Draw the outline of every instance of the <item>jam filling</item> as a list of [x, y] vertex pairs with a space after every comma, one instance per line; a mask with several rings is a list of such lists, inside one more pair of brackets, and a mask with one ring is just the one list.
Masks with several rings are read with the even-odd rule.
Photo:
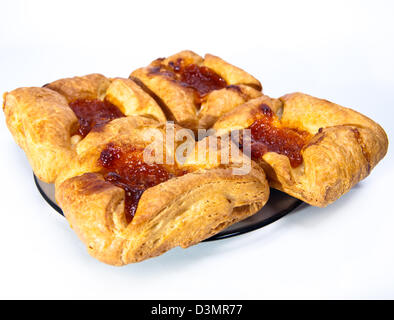
[[267, 152], [275, 152], [286, 156], [289, 158], [291, 166], [294, 168], [298, 167], [303, 161], [301, 152], [311, 135], [307, 132], [293, 128], [281, 127], [279, 122], [270, 108], [263, 103], [260, 107], [260, 111], [258, 119], [248, 128], [251, 130], [251, 154], [253, 159], [260, 159]]
[[109, 102], [96, 99], [90, 100], [84, 99], [74, 101], [69, 104], [70, 108], [73, 110], [79, 121], [79, 127], [75, 133], [80, 135], [84, 137], [94, 128], [105, 124], [117, 118], [124, 117], [124, 114], [115, 106]]
[[144, 191], [149, 188], [164, 182], [177, 175], [176, 173], [172, 173], [161, 165], [157, 164], [148, 164], [143, 161], [143, 149], [130, 146], [121, 146], [110, 143], [106, 147], [101, 153], [99, 160], [99, 165], [104, 169], [103, 171], [105, 180], [125, 190], [125, 216], [128, 223], [132, 221], [138, 206], [138, 203]]
[[203, 66], [199, 66], [195, 64], [188, 64], [186, 65], [182, 59], [179, 59], [174, 62], [170, 62], [168, 66], [161, 65], [160, 67], [155, 67], [151, 69], [151, 73], [158, 73], [166, 76], [178, 82], [181, 85], [193, 89], [196, 95], [197, 102], [199, 102], [209, 93], [215, 90], [218, 90], [227, 87], [226, 81], [210, 68]]
[[192, 64], [179, 69], [179, 73], [180, 77], [180, 82], [183, 86], [190, 87], [197, 91], [200, 97], [203, 97], [209, 93], [214, 90], [218, 90], [226, 87], [227, 85], [226, 81], [217, 74], [212, 70], [204, 66], [199, 66]]

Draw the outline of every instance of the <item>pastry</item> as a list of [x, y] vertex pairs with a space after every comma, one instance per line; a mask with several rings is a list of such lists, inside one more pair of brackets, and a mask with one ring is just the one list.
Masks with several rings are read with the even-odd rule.
[[3, 107], [8, 127], [17, 143], [25, 152], [34, 171], [38, 178], [47, 183], [53, 183], [61, 170], [66, 166], [75, 155], [75, 149], [78, 143], [92, 130], [114, 119], [130, 115], [139, 115], [165, 122], [165, 116], [155, 100], [130, 79], [109, 79], [99, 74], [92, 74], [87, 76], [62, 79], [50, 83], [41, 88], [34, 87], [20, 88], [4, 94], [4, 102]]
[[271, 186], [315, 206], [323, 207], [331, 203], [348, 191], [357, 183], [369, 175], [371, 171], [386, 154], [388, 146], [388, 140], [385, 132], [378, 124], [365, 116], [355, 111], [338, 105], [331, 102], [300, 93], [292, 93], [276, 99], [265, 96], [251, 100], [222, 116], [214, 125], [218, 135], [234, 130], [250, 129], [252, 158], [265, 170]]
[[208, 54], [204, 58], [191, 51], [183, 51], [167, 58], [156, 59], [148, 67], [140, 68], [131, 73], [130, 78], [137, 82], [157, 100], [166, 115], [167, 120], [171, 120], [180, 125], [192, 129], [209, 129], [221, 115], [231, 110], [238, 105], [262, 95], [260, 82], [248, 73], [226, 62], [218, 57]]
[[[56, 181], [56, 198], [72, 227], [87, 247], [90, 254], [103, 262], [115, 265], [120, 265], [139, 261], [159, 255], [176, 246], [187, 247], [213, 235], [230, 225], [256, 213], [268, 200], [269, 188], [263, 170], [255, 164], [246, 175], [234, 175], [232, 170], [239, 162], [235, 160], [226, 165], [207, 166], [204, 160], [191, 166], [177, 161], [173, 151], [169, 150], [165, 141], [165, 124], [149, 119], [136, 116], [116, 119], [102, 127], [100, 131], [88, 135], [78, 146], [77, 155]], [[152, 142], [152, 129], [162, 132], [164, 156], [173, 158], [172, 164], [147, 164], [143, 159], [143, 153]], [[175, 126], [175, 134], [181, 129]]]
[[[118, 78], [111, 79], [99, 74], [57, 80], [42, 87], [20, 88], [4, 94], [3, 108], [8, 127], [18, 145], [24, 150], [37, 177], [46, 183], [55, 183], [56, 198], [67, 219], [92, 256], [108, 264], [121, 265], [136, 262], [159, 255], [176, 246], [187, 247], [203, 240], [255, 213], [266, 204], [269, 194], [269, 185], [315, 206], [325, 206], [337, 199], [368, 174], [385, 155], [388, 145], [387, 135], [379, 125], [357, 112], [323, 100], [299, 93], [291, 94], [275, 99], [262, 94], [260, 82], [248, 73], [208, 53], [204, 58], [190, 51], [183, 51], [170, 57], [155, 60], [149, 66], [135, 70], [128, 79]], [[216, 129], [208, 132], [196, 142], [195, 135], [201, 129]], [[230, 139], [228, 133], [240, 133], [240, 145]], [[247, 133], [251, 133], [249, 157], [249, 141]]]
[[[43, 181], [55, 184], [56, 199], [71, 226], [84, 243], [91, 255], [108, 264], [119, 265], [135, 262], [159, 255], [176, 246], [187, 247], [216, 234], [230, 225], [248, 217], [261, 209], [268, 200], [269, 188], [264, 171], [255, 163], [246, 175], [232, 174], [247, 159], [241, 152], [225, 165], [218, 163], [209, 163], [205, 158], [192, 162], [179, 160], [170, 142], [167, 146], [167, 117], [155, 99], [133, 80], [119, 78], [109, 79], [97, 73], [85, 76], [57, 80], [40, 88], [20, 88], [4, 94], [3, 108], [8, 126], [16, 141], [26, 153], [36, 175]], [[186, 145], [194, 145], [194, 135], [175, 124], [173, 131], [175, 136], [186, 139]], [[161, 155], [166, 161], [147, 163], [144, 157], [148, 149], [148, 155]], [[184, 143], [182, 139], [175, 142], [175, 147]], [[211, 152], [219, 154], [221, 149]]]
[[3, 108], [5, 115], [7, 125], [17, 144], [24, 150], [36, 176], [43, 181], [50, 183], [54, 181], [62, 168], [68, 164], [74, 155], [73, 145], [71, 138], [71, 134], [77, 126], [78, 120], [76, 116], [69, 106], [65, 97], [54, 91], [44, 88], [20, 88], [4, 94], [4, 103]]

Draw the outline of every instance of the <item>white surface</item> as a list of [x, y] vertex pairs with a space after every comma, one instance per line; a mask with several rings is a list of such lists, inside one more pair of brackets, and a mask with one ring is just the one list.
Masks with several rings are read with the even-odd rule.
[[[392, 1], [271, 1], [267, 2], [169, 1], [150, 2], [145, 0], [132, 2], [100, 1], [67, 1], [62, 4], [57, 1], [0, 1], [0, 92], [22, 86], [39, 86], [62, 77], [98, 72], [111, 76], [126, 76], [137, 67], [146, 65], [156, 57], [169, 55], [183, 49], [191, 49], [201, 54], [208, 52], [218, 55], [252, 73], [262, 81], [265, 93], [276, 96], [295, 91], [301, 91], [352, 107], [379, 122], [391, 137], [393, 132], [394, 84], [394, 6]], [[22, 151], [18, 149], [7, 129], [1, 112], [0, 119], [1, 216], [0, 233], [0, 298], [315, 298], [394, 298], [394, 217], [392, 187], [394, 179], [392, 150], [369, 177], [331, 206], [324, 209], [308, 207], [260, 230], [231, 239], [201, 244], [187, 250], [177, 248], [158, 258], [120, 268], [105, 265], [89, 257], [81, 243], [62, 218], [51, 209], [40, 196], [33, 182], [31, 169]]]

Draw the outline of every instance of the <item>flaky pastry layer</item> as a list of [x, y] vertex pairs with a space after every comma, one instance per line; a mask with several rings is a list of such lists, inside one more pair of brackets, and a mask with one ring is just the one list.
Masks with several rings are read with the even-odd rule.
[[267, 152], [261, 158], [256, 160], [266, 172], [271, 186], [287, 193], [312, 205], [323, 207], [331, 203], [348, 191], [357, 183], [366, 177], [387, 152], [388, 144], [387, 135], [379, 125], [365, 116], [353, 110], [338, 105], [328, 101], [300, 93], [294, 93], [275, 99], [265, 96], [252, 100], [236, 108], [222, 117], [215, 123], [214, 127], [219, 135], [232, 130], [249, 128], [259, 116], [259, 110], [262, 105], [268, 106], [279, 116], [281, 124], [286, 127], [307, 131], [312, 136], [301, 152], [304, 161], [299, 167], [293, 168], [287, 156], [273, 152]]

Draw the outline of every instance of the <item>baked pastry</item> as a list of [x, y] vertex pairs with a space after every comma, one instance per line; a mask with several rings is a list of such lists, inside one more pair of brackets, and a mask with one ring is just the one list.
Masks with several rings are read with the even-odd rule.
[[251, 99], [262, 95], [260, 82], [248, 73], [236, 67], [213, 55], [206, 54], [204, 58], [191, 51], [183, 51], [167, 58], [156, 59], [147, 67], [138, 69], [131, 73], [130, 78], [137, 82], [158, 101], [168, 120], [174, 121], [181, 126], [195, 130], [199, 128], [206, 129], [210, 128], [221, 115], [231, 110], [235, 107]]
[[312, 205], [323, 207], [331, 203], [348, 191], [358, 182], [366, 177], [387, 152], [388, 144], [387, 135], [379, 125], [365, 116], [355, 111], [324, 100], [300, 93], [292, 93], [276, 99], [265, 96], [251, 100], [224, 115], [215, 123], [214, 127], [219, 135], [232, 130], [250, 129], [251, 137], [251, 150], [252, 158], [259, 163], [266, 173], [271, 186], [287, 193]]
[[109, 79], [99, 74], [92, 74], [87, 76], [62, 79], [50, 83], [41, 88], [34, 87], [17, 89], [5, 94], [3, 107], [8, 127], [18, 145], [24, 150], [35, 173], [42, 181], [49, 183], [54, 182], [59, 173], [70, 161], [75, 155], [75, 149], [78, 143], [92, 130], [114, 119], [130, 115], [140, 115], [161, 121], [165, 121], [165, 117], [161, 109], [154, 100], [130, 79]]
[[[239, 160], [245, 158], [242, 154], [225, 166], [218, 164], [206, 166], [202, 160], [189, 166], [178, 161], [173, 150], [166, 144], [166, 117], [156, 100], [131, 79], [109, 79], [99, 74], [92, 74], [87, 76], [61, 79], [39, 88], [20, 88], [4, 94], [4, 110], [8, 127], [18, 143], [26, 153], [36, 175], [45, 182], [56, 182], [56, 198], [70, 224], [86, 245], [91, 255], [106, 263], [120, 265], [143, 260], [160, 254], [176, 246], [187, 247], [215, 234], [228, 226], [249, 216], [259, 210], [268, 200], [269, 188], [263, 170], [255, 165], [248, 175], [233, 175], [231, 171], [240, 164]], [[145, 163], [145, 150], [162, 155], [166, 158], [165, 164]], [[182, 132], [187, 142], [194, 143], [194, 137]], [[174, 131], [177, 135], [183, 130], [176, 125]]]
[[[90, 254], [100, 260], [113, 265], [121, 265], [139, 261], [159, 255], [176, 246], [188, 247], [255, 213], [266, 204], [269, 193], [268, 175], [270, 185], [315, 206], [324, 206], [334, 201], [367, 175], [384, 156], [387, 150], [388, 142], [385, 132], [379, 125], [361, 114], [330, 102], [299, 93], [289, 95], [276, 99], [263, 95], [260, 82], [249, 74], [215, 56], [207, 54], [204, 58], [190, 51], [183, 51], [170, 57], [155, 60], [148, 67], [137, 69], [127, 79], [117, 78], [111, 79], [99, 74], [57, 80], [40, 88], [20, 88], [4, 94], [3, 108], [8, 126], [17, 143], [25, 152], [37, 177], [46, 182], [55, 184], [56, 198], [70, 224], [87, 247]], [[244, 138], [238, 146], [225, 134], [239, 130], [246, 133], [251, 132], [251, 157], [245, 154], [248, 140]], [[215, 128], [217, 132], [195, 142], [194, 134], [197, 130]]]
[[[77, 149], [77, 155], [66, 170], [58, 177], [56, 184], [56, 198], [64, 213], [74, 230], [86, 245], [90, 254], [103, 262], [115, 265], [120, 265], [139, 261], [159, 255], [176, 246], [187, 247], [213, 235], [230, 225], [256, 213], [268, 200], [269, 188], [263, 170], [255, 164], [246, 175], [234, 175], [232, 171], [239, 163], [239, 158], [232, 159], [228, 165], [206, 165], [205, 160], [194, 163], [193, 167], [179, 162], [166, 142], [165, 124], [149, 119], [137, 116], [117, 119], [103, 126], [99, 132], [93, 132], [80, 142]], [[173, 158], [172, 164], [161, 164], [144, 162], [143, 154], [152, 143], [152, 137], [158, 138], [155, 146], [151, 151], [156, 152], [162, 143], [165, 158]], [[182, 129], [176, 126], [175, 135]]]

